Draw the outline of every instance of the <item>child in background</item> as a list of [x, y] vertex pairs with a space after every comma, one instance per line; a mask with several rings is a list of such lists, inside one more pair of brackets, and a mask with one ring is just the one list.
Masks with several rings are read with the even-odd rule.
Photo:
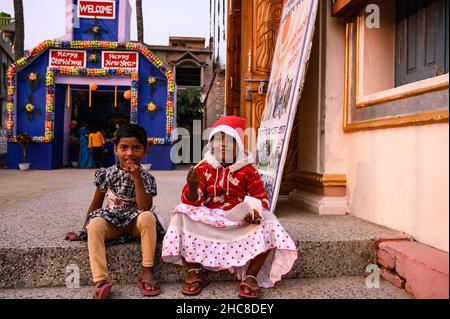
[[[161, 233], [165, 232], [159, 221], [160, 217], [155, 213], [150, 211], [153, 204], [153, 197], [157, 195], [157, 191], [155, 178], [147, 171], [141, 168], [140, 161], [148, 149], [147, 136], [145, 130], [138, 125], [128, 124], [122, 126], [116, 133], [114, 139], [115, 151], [120, 163], [107, 168], [101, 168], [95, 174], [94, 182], [97, 188], [87, 214], [86, 220], [83, 227], [84, 231], [79, 234], [72, 232], [67, 233], [65, 239], [73, 241], [85, 239], [87, 230], [87, 238], [90, 264], [94, 283], [96, 288], [94, 298], [103, 299], [108, 296], [112, 286], [108, 281], [108, 275], [105, 244], [105, 240], [112, 240], [128, 234], [135, 238], [140, 238], [142, 255], [142, 272], [141, 277], [138, 281], [138, 286], [144, 296], [155, 296], [160, 294], [160, 286], [154, 274], [153, 269], [157, 236], [157, 230]], [[107, 206], [102, 208], [106, 196]]]
[[94, 160], [95, 166], [95, 168], [100, 168], [100, 162], [105, 143], [106, 143], [103, 135], [94, 125], [93, 130], [93, 132], [89, 134], [88, 143], [88, 147], [92, 152]]
[[[269, 202], [259, 174], [250, 156], [244, 149], [244, 142], [245, 119], [234, 116], [226, 116], [215, 123], [209, 138], [210, 148], [202, 161], [189, 171], [186, 184], [182, 192], [181, 202], [174, 210], [163, 243], [162, 257], [163, 261], [185, 266], [187, 270], [186, 280], [181, 292], [186, 295], [198, 295], [209, 282], [204, 275], [204, 269], [215, 271], [226, 270], [236, 273], [242, 281], [239, 286], [239, 296], [245, 298], [259, 298], [260, 287], [268, 288], [272, 286], [291, 270], [297, 257], [297, 250], [293, 241], [272, 213], [268, 212]], [[254, 210], [257, 205], [245, 207], [241, 206], [247, 204], [246, 197], [250, 197], [249, 202], [258, 202], [262, 211]]]

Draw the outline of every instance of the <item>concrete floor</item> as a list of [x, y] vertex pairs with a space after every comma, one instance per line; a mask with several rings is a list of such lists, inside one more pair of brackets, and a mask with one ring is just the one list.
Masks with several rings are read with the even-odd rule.
[[[275, 288], [269, 289], [262, 289], [261, 296], [262, 299], [411, 299], [411, 296], [403, 290], [397, 288], [385, 281], [381, 280], [379, 288], [367, 288], [364, 277], [341, 277], [334, 278], [290, 279], [281, 281]], [[0, 299], [26, 299], [30, 298], [37, 299], [91, 299], [93, 291], [93, 286], [87, 286], [76, 289], [70, 289], [65, 287], [61, 287], [26, 289], [0, 289]], [[180, 292], [181, 288], [181, 283], [162, 283], [162, 294], [156, 299], [234, 299], [238, 298], [237, 293], [238, 282], [228, 281], [216, 281], [207, 286], [200, 295], [192, 297], [186, 297]], [[144, 299], [135, 285], [115, 285], [111, 295], [111, 299]]]

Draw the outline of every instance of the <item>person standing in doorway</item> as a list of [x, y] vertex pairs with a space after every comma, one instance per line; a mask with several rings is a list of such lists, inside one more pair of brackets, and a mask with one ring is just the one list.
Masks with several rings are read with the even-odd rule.
[[100, 162], [104, 147], [105, 143], [106, 143], [103, 134], [94, 126], [91, 134], [89, 134], [89, 139], [88, 148], [91, 149], [94, 159], [94, 163], [96, 168], [100, 168]]
[[93, 158], [92, 153], [88, 148], [88, 140], [89, 132], [85, 123], [81, 123], [80, 125], [79, 132], [79, 139], [80, 143], [79, 154], [79, 168], [93, 168], [94, 166], [94, 162]]

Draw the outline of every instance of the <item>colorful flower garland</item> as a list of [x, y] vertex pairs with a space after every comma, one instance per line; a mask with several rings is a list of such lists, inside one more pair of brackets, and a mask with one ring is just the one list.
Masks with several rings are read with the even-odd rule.
[[[14, 82], [16, 73], [29, 64], [39, 55], [48, 49], [53, 48], [86, 49], [131, 50], [139, 52], [143, 55], [164, 74], [167, 79], [168, 95], [166, 106], [166, 136], [163, 138], [148, 138], [149, 144], [168, 144], [172, 143], [171, 136], [173, 129], [173, 121], [174, 111], [173, 107], [175, 84], [171, 71], [146, 47], [142, 44], [138, 43], [124, 43], [104, 41], [69, 41], [49, 40], [41, 43], [37, 46], [28, 54], [24, 57], [17, 60], [8, 70], [8, 89], [7, 87], [8, 98], [6, 107], [8, 114], [6, 122], [6, 134], [8, 142], [16, 142], [16, 136], [13, 135], [14, 123], [14, 95], [15, 91]], [[46, 115], [44, 136], [36, 136], [32, 137], [33, 142], [42, 143], [49, 143], [53, 141], [55, 98], [54, 99], [55, 86], [54, 79], [56, 75], [61, 74], [75, 76], [88, 76], [129, 75], [132, 81], [131, 90], [132, 94], [131, 99], [130, 122], [137, 123], [138, 119], [138, 90], [139, 78], [137, 73], [129, 69], [96, 69], [74, 68], [48, 68], [46, 78], [47, 93], [46, 102]]]

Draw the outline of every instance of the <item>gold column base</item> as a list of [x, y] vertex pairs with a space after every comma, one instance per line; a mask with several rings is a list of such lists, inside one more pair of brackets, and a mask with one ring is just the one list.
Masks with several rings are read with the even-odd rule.
[[345, 175], [341, 174], [321, 174], [317, 173], [300, 171], [297, 171], [291, 175], [291, 179], [296, 182], [297, 186], [296, 188], [303, 191], [323, 196], [334, 197], [346, 197], [346, 188], [347, 180]]

